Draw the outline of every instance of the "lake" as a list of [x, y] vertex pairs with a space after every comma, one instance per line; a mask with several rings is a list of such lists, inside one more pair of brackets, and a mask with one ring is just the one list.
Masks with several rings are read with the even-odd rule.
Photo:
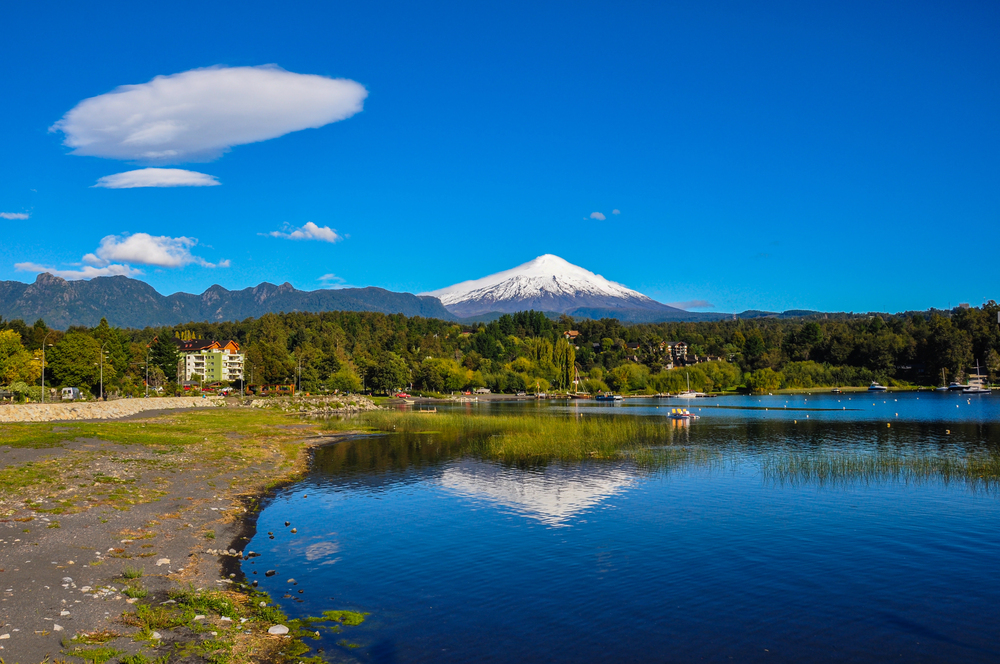
[[[800, 471], [789, 459], [823, 458], [831, 454], [953, 458], [1000, 451], [1000, 398], [924, 393], [787, 395], [673, 400], [630, 399], [617, 405], [592, 402], [498, 402], [455, 405], [471, 412], [539, 412], [556, 417], [654, 417], [662, 419], [671, 445], [705, 451], [687, 463], [650, 467], [628, 461], [551, 462], [519, 466], [481, 460], [464, 453], [462, 441], [429, 434], [362, 436], [317, 449], [308, 477], [278, 493], [260, 514], [255, 538], [245, 548], [262, 554], [242, 567], [292, 617], [314, 616], [332, 608], [369, 612], [366, 622], [314, 641], [328, 661], [405, 662], [529, 662], [848, 661], [995, 662], [1000, 660], [1000, 501], [995, 483], [945, 476], [840, 471], [825, 475]], [[670, 407], [686, 407], [702, 417], [690, 423], [666, 420]]]

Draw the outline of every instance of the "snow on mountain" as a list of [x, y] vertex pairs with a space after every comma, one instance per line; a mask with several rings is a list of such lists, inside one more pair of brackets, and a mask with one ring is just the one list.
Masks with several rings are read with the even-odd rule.
[[566, 261], [558, 256], [547, 254], [512, 269], [423, 294], [439, 298], [446, 308], [455, 315], [464, 317], [480, 315], [491, 312], [513, 312], [531, 309], [542, 311], [567, 313], [579, 308], [604, 309], [637, 309], [661, 311], [681, 311], [655, 301], [640, 293]]

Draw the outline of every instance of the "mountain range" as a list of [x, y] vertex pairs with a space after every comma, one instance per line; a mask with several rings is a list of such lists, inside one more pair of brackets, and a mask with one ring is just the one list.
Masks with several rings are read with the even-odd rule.
[[[102, 317], [115, 326], [135, 328], [178, 325], [194, 321], [223, 321], [240, 320], [273, 312], [371, 311], [467, 322], [492, 320], [502, 314], [533, 309], [554, 316], [566, 314], [576, 318], [616, 318], [625, 322], [646, 323], [673, 321], [719, 320], [732, 314], [690, 312], [663, 304], [549, 253], [512, 269], [423, 294], [398, 293], [374, 287], [308, 291], [297, 290], [288, 282], [278, 285], [267, 283], [233, 292], [215, 284], [201, 294], [175, 293], [166, 297], [144, 282], [123, 276], [100, 277], [85, 281], [70, 281], [42, 272], [33, 283], [0, 281], [0, 317], [30, 322], [41, 319], [54, 328], [64, 329], [72, 325], [96, 326]], [[739, 314], [745, 318], [768, 316], [794, 317], [807, 316], [816, 312], [798, 311], [779, 314], [755, 311]]]
[[96, 326], [103, 316], [113, 326], [140, 328], [150, 326], [169, 326], [195, 321], [229, 321], [261, 316], [266, 313], [300, 311], [316, 312], [339, 310], [384, 312], [450, 320], [454, 318], [436, 298], [397, 293], [374, 287], [308, 291], [297, 290], [289, 283], [278, 285], [263, 283], [255, 287], [232, 292], [215, 284], [200, 295], [181, 293], [164, 296], [144, 282], [122, 276], [100, 277], [85, 281], [68, 281], [43, 272], [30, 284], [14, 281], [0, 281], [0, 316], [9, 319], [19, 318], [31, 323], [40, 318], [53, 328], [64, 329], [71, 325]]

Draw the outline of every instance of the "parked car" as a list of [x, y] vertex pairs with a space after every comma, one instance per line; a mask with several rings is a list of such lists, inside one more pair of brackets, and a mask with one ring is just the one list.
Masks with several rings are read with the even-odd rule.
[[74, 387], [64, 387], [61, 391], [61, 399], [65, 401], [66, 400], [73, 401], [81, 399], [82, 395], [79, 389]]
[[408, 398], [410, 395], [407, 393], [403, 392], [399, 392], [395, 394], [395, 397], [400, 398]]

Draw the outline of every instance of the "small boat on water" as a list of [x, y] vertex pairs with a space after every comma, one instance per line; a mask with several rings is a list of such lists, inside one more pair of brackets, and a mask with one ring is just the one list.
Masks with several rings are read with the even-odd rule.
[[883, 392], [887, 391], [887, 387], [881, 385], [874, 380], [868, 388], [868, 392]]
[[686, 373], [687, 385], [687, 390], [676, 395], [676, 398], [695, 398], [708, 396], [704, 393], [698, 392], [690, 390], [690, 383], [689, 374]]
[[991, 390], [986, 383], [987, 376], [980, 374], [980, 368], [977, 360], [976, 374], [970, 375], [967, 385], [962, 390], [962, 394], [991, 394]]
[[836, 394], [842, 394], [842, 389], [838, 387], [836, 387], [831, 390], [831, 393]]
[[692, 413], [689, 410], [681, 408], [673, 408], [668, 416], [670, 419], [681, 420], [689, 420], [700, 419], [700, 416]]
[[620, 395], [607, 393], [605, 394], [598, 394], [595, 398], [595, 400], [600, 401], [622, 401], [623, 397]]

